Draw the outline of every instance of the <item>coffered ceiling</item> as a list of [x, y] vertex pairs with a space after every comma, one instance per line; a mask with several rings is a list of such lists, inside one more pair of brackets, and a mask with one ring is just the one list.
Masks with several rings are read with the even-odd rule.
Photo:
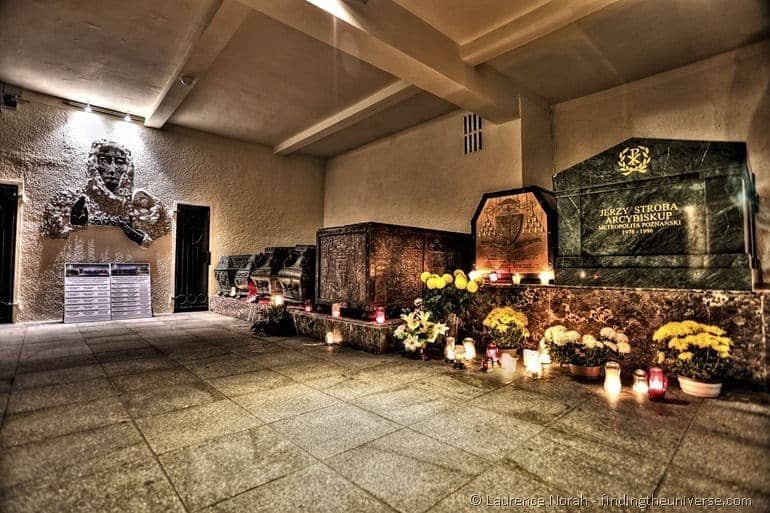
[[143, 116], [148, 126], [160, 128], [169, 123], [272, 146], [278, 154], [301, 153], [329, 157], [459, 108], [475, 111], [495, 123], [518, 117], [518, 95], [524, 94], [544, 104], [563, 101], [629, 82], [770, 37], [770, 5], [764, 0], [369, 0], [83, 0], [0, 0], [0, 80], [42, 93]]

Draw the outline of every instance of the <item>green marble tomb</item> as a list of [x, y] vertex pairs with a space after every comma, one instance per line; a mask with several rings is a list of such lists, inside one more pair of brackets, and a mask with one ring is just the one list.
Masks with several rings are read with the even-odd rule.
[[554, 184], [558, 213], [558, 255], [556, 263], [556, 284], [572, 285], [745, 290], [751, 290], [753, 269], [759, 268], [755, 259], [754, 218], [757, 202], [752, 173], [748, 169], [745, 143], [647, 139], [633, 138], [554, 175]]

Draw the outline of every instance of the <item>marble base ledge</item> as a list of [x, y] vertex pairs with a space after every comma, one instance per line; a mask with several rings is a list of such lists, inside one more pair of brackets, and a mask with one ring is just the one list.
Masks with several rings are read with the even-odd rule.
[[401, 347], [401, 342], [394, 339], [393, 332], [400, 321], [396, 320], [391, 320], [382, 325], [369, 321], [344, 318], [334, 318], [329, 315], [298, 310], [293, 312], [297, 332], [301, 335], [320, 340], [325, 340], [327, 332], [336, 332], [343, 345], [377, 354], [395, 351]]
[[256, 322], [263, 319], [266, 312], [270, 305], [250, 303], [243, 299], [237, 299], [229, 297], [217, 296], [211, 296], [209, 299], [209, 310], [218, 314], [243, 320], [252, 323]]

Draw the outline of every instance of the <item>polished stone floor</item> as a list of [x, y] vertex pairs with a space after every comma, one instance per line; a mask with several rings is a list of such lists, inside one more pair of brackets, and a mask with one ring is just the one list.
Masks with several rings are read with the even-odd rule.
[[[602, 497], [696, 497], [751, 498], [752, 505], [724, 509], [728, 511], [770, 511], [770, 408], [767, 395], [733, 393], [720, 400], [696, 400], [672, 390], [666, 404], [638, 402], [628, 391], [612, 404], [598, 385], [581, 384], [553, 369], [545, 380], [532, 380], [519, 375], [456, 371], [438, 361], [414, 361], [393, 355], [377, 356], [339, 347], [331, 349], [307, 339], [263, 339], [251, 335], [245, 323], [208, 313], [157, 317], [149, 320], [76, 325], [46, 324], [0, 328], [0, 511], [5, 512], [276, 512], [400, 512], [525, 511], [504, 501], [545, 501], [530, 511], [642, 511], [637, 506], [601, 505]], [[665, 508], [659, 505], [647, 511], [710, 511], [698, 505]], [[583, 508], [563, 503], [584, 497]]]

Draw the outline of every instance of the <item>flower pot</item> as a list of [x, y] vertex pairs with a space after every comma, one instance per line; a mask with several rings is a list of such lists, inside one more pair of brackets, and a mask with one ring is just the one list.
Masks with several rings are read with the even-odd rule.
[[586, 366], [571, 364], [570, 362], [569, 367], [570, 373], [572, 376], [581, 377], [586, 379], [590, 379], [594, 380], [599, 378], [601, 375], [602, 366]]
[[706, 382], [679, 375], [678, 378], [681, 390], [687, 394], [704, 398], [715, 398], [720, 396], [722, 385], [722, 382]]

